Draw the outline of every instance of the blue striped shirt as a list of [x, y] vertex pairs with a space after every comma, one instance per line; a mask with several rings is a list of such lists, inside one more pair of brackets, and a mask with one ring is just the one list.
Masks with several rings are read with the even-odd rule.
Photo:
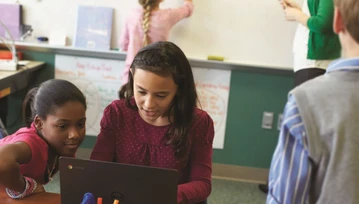
[[[271, 164], [269, 178], [269, 190], [267, 198], [267, 204], [283, 204], [296, 203], [294, 204], [308, 203], [309, 187], [310, 179], [311, 181], [312, 167], [308, 153], [308, 142], [306, 132], [306, 130], [299, 112], [295, 98], [293, 95], [289, 95], [288, 100], [283, 113], [283, 121], [277, 146], [274, 153]], [[338, 60], [331, 63], [326, 72], [341, 71], [359, 71], [359, 58], [354, 58], [350, 59]]]

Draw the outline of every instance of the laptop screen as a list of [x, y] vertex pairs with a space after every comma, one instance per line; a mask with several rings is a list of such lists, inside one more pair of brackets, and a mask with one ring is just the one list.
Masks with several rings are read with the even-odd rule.
[[117, 199], [121, 204], [142, 204], [146, 203], [167, 204], [177, 204], [177, 191], [178, 173], [176, 170], [134, 165], [116, 163], [72, 158], [64, 157], [60, 157], [60, 180], [61, 204], [81, 204], [84, 197], [93, 196], [94, 200], [101, 199], [103, 204], [112, 204]]

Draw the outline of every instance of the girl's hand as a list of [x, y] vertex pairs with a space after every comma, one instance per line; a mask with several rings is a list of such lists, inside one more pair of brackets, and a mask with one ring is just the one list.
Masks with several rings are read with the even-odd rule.
[[45, 192], [45, 190], [42, 184], [37, 184], [37, 188], [35, 189], [31, 195], [34, 194]]
[[21, 199], [30, 196], [34, 194], [45, 192], [43, 185], [37, 183], [34, 179], [27, 177], [23, 177], [26, 183], [25, 185], [25, 189], [21, 192], [14, 191], [10, 189], [6, 188], [6, 192], [8, 195], [10, 197], [14, 199]]

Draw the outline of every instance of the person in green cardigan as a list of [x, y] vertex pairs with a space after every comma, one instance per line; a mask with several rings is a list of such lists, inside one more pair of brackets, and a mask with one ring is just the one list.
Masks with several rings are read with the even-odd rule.
[[334, 7], [333, 0], [304, 0], [301, 8], [298, 3], [293, 0], [282, 0], [281, 4], [284, 10], [286, 20], [299, 23], [295, 36], [293, 45], [294, 59], [295, 85], [297, 86], [304, 82], [317, 76], [324, 74], [327, 67], [331, 61], [340, 57], [341, 55], [341, 47], [338, 36], [333, 31], [333, 27]]
[[[286, 20], [298, 23], [298, 26], [295, 35], [293, 46], [294, 60], [295, 86], [298, 86], [308, 80], [312, 79], [325, 73], [327, 66], [334, 60], [341, 56], [341, 45], [338, 37], [333, 30], [334, 5], [333, 0], [304, 0], [302, 6], [293, 0], [279, 0], [284, 12]], [[268, 184], [260, 184], [259, 186], [260, 190], [266, 193], [268, 192]]]

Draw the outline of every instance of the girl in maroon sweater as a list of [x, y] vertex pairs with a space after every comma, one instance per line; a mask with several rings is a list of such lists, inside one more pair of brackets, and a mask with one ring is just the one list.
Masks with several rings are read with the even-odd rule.
[[194, 204], [202, 202], [210, 195], [211, 187], [212, 146], [214, 135], [214, 127], [212, 119], [206, 112], [196, 107], [197, 102], [197, 95], [191, 67], [184, 53], [175, 44], [168, 42], [157, 42], [141, 49], [136, 56], [131, 66], [128, 82], [120, 89], [120, 99], [113, 102], [105, 109], [101, 124], [101, 130], [90, 159], [157, 167], [176, 169], [179, 174], [177, 202]]
[[20, 129], [15, 133], [0, 140], [0, 185], [5, 187], [7, 193], [11, 198], [20, 199], [35, 193], [44, 192], [43, 184], [46, 184], [58, 170], [58, 160], [59, 156], [73, 157], [76, 151], [83, 140], [85, 133], [85, 125], [86, 119], [85, 115], [86, 109], [86, 101], [84, 96], [80, 90], [74, 85], [68, 81], [55, 79], [44, 82], [40, 87], [30, 90], [25, 99], [24, 104], [24, 114], [26, 122], [26, 127]]

